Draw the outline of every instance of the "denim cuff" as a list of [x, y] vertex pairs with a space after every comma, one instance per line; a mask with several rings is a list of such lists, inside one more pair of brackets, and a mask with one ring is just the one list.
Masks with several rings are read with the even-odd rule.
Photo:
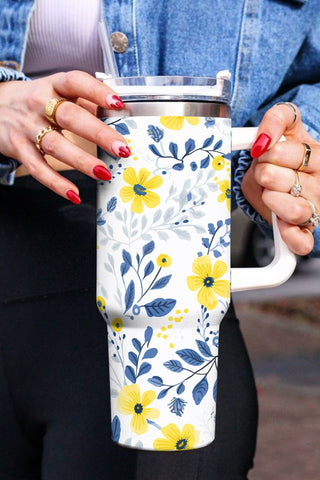
[[10, 81], [19, 80], [30, 80], [23, 72], [8, 68], [4, 67], [0, 67], [0, 82]]
[[[4, 185], [8, 186], [13, 185], [15, 177], [15, 170], [21, 163], [14, 159], [9, 158], [5, 156], [0, 153], [0, 185]], [[30, 80], [24, 73], [10, 68], [0, 67], [0, 82], [12, 81], [19, 80]]]
[[236, 203], [251, 220], [256, 223], [262, 232], [267, 236], [272, 237], [272, 226], [257, 212], [254, 209], [246, 199], [242, 192], [241, 185], [244, 175], [250, 166], [252, 161], [252, 158], [247, 150], [243, 150], [239, 152], [238, 162], [235, 171], [233, 185], [233, 191], [235, 198]]

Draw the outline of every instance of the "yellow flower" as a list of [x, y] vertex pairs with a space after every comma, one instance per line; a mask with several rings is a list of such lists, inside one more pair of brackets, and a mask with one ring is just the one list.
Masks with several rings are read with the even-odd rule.
[[161, 267], [168, 267], [171, 265], [172, 261], [171, 257], [167, 255], [163, 254], [162, 254], [158, 256], [156, 261], [158, 266]]
[[149, 208], [155, 208], [160, 202], [160, 198], [155, 192], [149, 191], [162, 186], [163, 180], [161, 176], [157, 175], [147, 180], [151, 172], [144, 168], [139, 169], [138, 177], [134, 168], [128, 167], [123, 174], [123, 180], [131, 186], [125, 186], [121, 188], [119, 193], [123, 202], [128, 202], [132, 200], [131, 211], [138, 213], [142, 213], [144, 204]]
[[229, 180], [224, 180], [226, 181], [222, 181], [218, 182], [218, 184], [219, 188], [222, 193], [218, 195], [218, 202], [223, 202], [225, 199], [226, 201], [227, 207], [230, 212], [231, 206], [231, 191], [230, 184]]
[[212, 164], [213, 169], [217, 171], [218, 170], [222, 170], [225, 165], [225, 160], [220, 154], [213, 159]]
[[132, 415], [130, 426], [132, 431], [138, 435], [145, 433], [148, 429], [147, 419], [154, 419], [160, 417], [160, 410], [153, 408], [145, 408], [156, 398], [156, 394], [153, 390], [149, 390], [143, 393], [142, 398], [140, 392], [140, 387], [135, 383], [123, 386], [118, 395], [117, 408], [119, 412], [125, 415]]
[[105, 299], [101, 296], [98, 296], [96, 300], [96, 301], [98, 308], [101, 312], [105, 309], [106, 305]]
[[193, 125], [194, 126], [199, 124], [199, 118], [197, 117], [172, 116], [161, 116], [160, 119], [161, 124], [166, 127], [173, 130], [181, 130], [184, 124], [184, 120], [187, 120], [189, 124]]
[[192, 270], [196, 275], [188, 276], [187, 279], [187, 283], [190, 290], [194, 291], [199, 290], [197, 297], [198, 302], [209, 310], [213, 310], [217, 306], [218, 302], [217, 295], [226, 298], [230, 296], [230, 282], [226, 280], [217, 280], [227, 272], [228, 268], [225, 262], [221, 261], [214, 262], [213, 268], [209, 255], [205, 255], [197, 258], [193, 261]]
[[162, 434], [166, 437], [165, 439], [161, 438], [156, 439], [153, 444], [155, 450], [167, 451], [170, 450], [183, 450], [192, 449], [199, 444], [199, 439], [200, 433], [197, 429], [196, 431], [194, 426], [190, 424], [185, 424], [182, 429], [182, 431], [173, 423], [171, 423], [161, 429]]
[[122, 330], [123, 326], [123, 322], [121, 318], [120, 318], [117, 317], [113, 319], [111, 324], [114, 331], [119, 332]]

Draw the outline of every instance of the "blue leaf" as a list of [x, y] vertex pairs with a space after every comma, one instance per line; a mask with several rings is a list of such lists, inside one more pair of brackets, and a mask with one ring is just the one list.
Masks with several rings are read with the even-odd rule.
[[209, 234], [214, 235], [216, 233], [215, 228], [213, 223], [209, 223], [208, 226], [208, 230]]
[[107, 222], [101, 217], [100, 216], [97, 220], [97, 225], [101, 226], [105, 224]]
[[215, 119], [212, 117], [206, 117], [207, 122], [206, 120], [205, 125], [208, 128], [214, 126], [215, 124]]
[[193, 388], [192, 395], [196, 405], [199, 405], [206, 394], [208, 390], [208, 382], [206, 378], [204, 378]]
[[133, 363], [134, 366], [137, 366], [138, 361], [138, 357], [137, 356], [134, 352], [130, 351], [128, 355], [129, 360]]
[[217, 381], [216, 379], [213, 389], [213, 398], [216, 403], [217, 400]]
[[148, 382], [155, 386], [161, 386], [163, 385], [163, 381], [161, 377], [157, 376], [154, 376], [150, 378], [149, 377]]
[[125, 135], [129, 134], [130, 132], [126, 124], [124, 123], [119, 123], [114, 125], [115, 128], [120, 134]]
[[214, 135], [212, 135], [212, 136], [206, 139], [203, 144], [202, 148], [205, 148], [209, 146], [213, 143], [214, 137]]
[[159, 399], [160, 399], [164, 398], [167, 394], [171, 387], [167, 388], [163, 390], [161, 390], [157, 397]]
[[107, 211], [111, 213], [113, 211], [114, 211], [117, 205], [117, 197], [114, 196], [108, 201], [107, 206]]
[[210, 156], [208, 155], [206, 158], [202, 159], [200, 164], [200, 168], [207, 168], [209, 165], [210, 160]]
[[210, 244], [209, 239], [207, 238], [202, 238], [202, 243], [205, 248], [209, 248]]
[[219, 149], [222, 145], [222, 143], [223, 143], [221, 139], [214, 145], [213, 150], [215, 150]]
[[205, 342], [200, 340], [196, 340], [197, 345], [199, 350], [201, 354], [207, 357], [212, 357], [212, 354], [209, 345]]
[[140, 352], [142, 348], [141, 342], [138, 339], [134, 338], [132, 339], [132, 343], [135, 349], [140, 353]]
[[151, 364], [150, 364], [146, 362], [145, 362], [143, 363], [142, 363], [139, 369], [138, 375], [137, 375], [138, 377], [147, 373], [151, 370]]
[[197, 352], [191, 349], [183, 349], [176, 352], [180, 357], [181, 358], [187, 363], [194, 366], [198, 366], [202, 364], [204, 360]]
[[128, 379], [133, 383], [136, 383], [136, 377], [134, 371], [134, 369], [130, 366], [126, 366], [125, 370], [125, 374]]
[[172, 142], [170, 142], [169, 147], [169, 149], [171, 153], [173, 156], [173, 157], [177, 158], [178, 152], [178, 147], [176, 143]]
[[189, 138], [185, 143], [186, 155], [193, 151], [195, 148], [195, 141], [193, 139]]
[[121, 431], [121, 425], [118, 416], [115, 416], [112, 421], [111, 430], [112, 428], [112, 440], [115, 442], [119, 442]]
[[152, 358], [153, 358], [157, 355], [158, 351], [156, 348], [150, 348], [152, 349], [148, 349], [143, 356], [143, 359]]
[[176, 390], [177, 394], [181, 395], [185, 390], [185, 386], [182, 382], [177, 388]]
[[169, 282], [172, 276], [171, 274], [161, 278], [157, 281], [155, 283], [152, 287], [151, 290], [164, 288]]
[[146, 266], [144, 270], [144, 278], [146, 277], [152, 273], [154, 269], [154, 264], [151, 260]]
[[190, 201], [192, 198], [192, 194], [190, 191], [187, 195], [187, 201]]
[[120, 271], [122, 276], [123, 276], [128, 272], [130, 268], [130, 264], [122, 262], [124, 263], [121, 264]]
[[158, 127], [153, 125], [148, 125], [148, 135], [150, 135], [153, 140], [158, 143], [163, 137], [164, 135], [164, 131]]
[[140, 256], [137, 252], [136, 258], [138, 266], [140, 263]]
[[129, 263], [127, 264], [132, 265], [132, 258], [130, 253], [123, 249], [122, 251], [122, 255], [124, 262]]
[[194, 171], [198, 168], [197, 164], [193, 161], [194, 162], [191, 162], [190, 166], [192, 171]]
[[134, 301], [135, 293], [135, 286], [133, 280], [131, 280], [128, 287], [126, 291], [125, 298], [125, 306], [126, 308], [124, 313], [126, 313], [131, 307]]
[[178, 163], [177, 163], [172, 166], [173, 169], [178, 171], [182, 171], [184, 168], [184, 163], [182, 162]]
[[157, 155], [155, 156], [163, 157], [163, 156], [156, 147], [156, 146], [152, 144], [148, 146], [150, 147], [149, 148], [153, 154]]
[[153, 330], [152, 327], [148, 326], [145, 331], [144, 335], [145, 341], [147, 344], [148, 347], [149, 345], [153, 334]]
[[220, 228], [223, 226], [223, 221], [221, 220], [220, 219], [217, 223], [217, 227]]
[[169, 299], [160, 298], [158, 298], [143, 306], [145, 307], [148, 317], [160, 317], [166, 315], [174, 308], [176, 304], [176, 300], [168, 298]]
[[222, 254], [218, 251], [220, 250], [214, 250], [213, 253], [215, 258], [217, 258], [221, 257]]
[[154, 241], [150, 241], [150, 242], [144, 245], [143, 250], [143, 256], [147, 255], [148, 254], [152, 253], [153, 249], [154, 251], [155, 245]]
[[174, 372], [179, 372], [183, 371], [183, 367], [180, 361], [176, 360], [172, 359], [174, 360], [165, 361], [163, 365], [168, 369]]

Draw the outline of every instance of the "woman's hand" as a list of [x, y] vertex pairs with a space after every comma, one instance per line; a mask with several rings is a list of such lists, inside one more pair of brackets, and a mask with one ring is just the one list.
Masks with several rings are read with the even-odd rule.
[[[36, 135], [44, 128], [51, 124], [45, 116], [45, 107], [50, 98], [63, 97], [67, 99], [57, 107], [55, 119], [59, 127], [69, 131], [99, 146], [115, 156], [128, 157], [130, 152], [125, 140], [120, 134], [96, 118], [97, 107], [122, 109], [123, 103], [113, 90], [88, 74], [78, 71], [64, 72], [28, 82], [14, 81], [0, 83], [0, 152], [6, 156], [16, 159], [22, 163], [30, 175], [47, 187], [63, 197], [67, 198], [75, 203], [80, 203], [79, 191], [75, 185], [49, 166], [44, 157], [36, 147]], [[72, 168], [76, 169], [95, 179], [109, 180], [111, 176], [104, 163], [67, 139], [58, 129], [44, 135], [41, 141], [41, 147], [44, 152]]]
[[[282, 238], [291, 250], [298, 255], [306, 255], [312, 251], [314, 244], [312, 233], [315, 227], [311, 225], [304, 225], [312, 216], [314, 212], [320, 213], [320, 144], [313, 139], [304, 128], [298, 108], [292, 104], [277, 104], [267, 111], [259, 127], [256, 141], [251, 150], [251, 154], [254, 159], [242, 182], [242, 190], [247, 200], [264, 218], [271, 222], [271, 210], [277, 215], [279, 228]], [[298, 171], [305, 156], [305, 150], [304, 143], [310, 146], [311, 152], [308, 166]], [[295, 197], [290, 191], [293, 185], [300, 183], [302, 189], [300, 195]], [[286, 138], [287, 142], [278, 142], [283, 134]]]

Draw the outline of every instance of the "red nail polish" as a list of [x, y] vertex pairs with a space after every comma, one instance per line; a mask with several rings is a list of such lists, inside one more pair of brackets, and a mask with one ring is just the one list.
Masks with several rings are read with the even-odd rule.
[[119, 156], [123, 158], [126, 158], [130, 156], [131, 155], [131, 151], [130, 151], [129, 147], [125, 146], [127, 147], [120, 147], [119, 150]]
[[81, 202], [81, 200], [79, 196], [72, 190], [68, 190], [66, 193], [67, 198], [73, 203], [79, 205]]
[[107, 95], [106, 99], [108, 106], [114, 108], [119, 109], [123, 109], [124, 105], [123, 100], [122, 102], [121, 98], [116, 95]]
[[112, 177], [112, 176], [108, 169], [103, 166], [99, 165], [98, 165], [93, 168], [93, 172], [96, 177], [102, 180], [107, 181], [111, 179]]
[[261, 133], [256, 140], [252, 147], [251, 151], [251, 155], [254, 159], [259, 157], [264, 153], [266, 152], [270, 144], [272, 139], [269, 135], [265, 133]]

